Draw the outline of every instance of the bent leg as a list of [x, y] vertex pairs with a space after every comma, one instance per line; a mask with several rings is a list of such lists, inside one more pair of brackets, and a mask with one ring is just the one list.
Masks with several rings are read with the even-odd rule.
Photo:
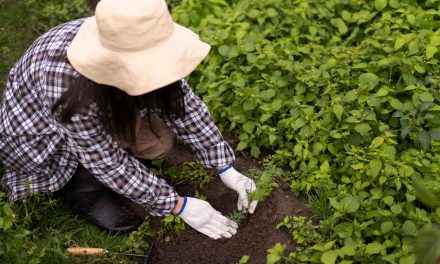
[[141, 222], [140, 219], [127, 209], [118, 201], [113, 196], [113, 192], [101, 183], [88, 171], [80, 164], [72, 179], [72, 183], [68, 192], [70, 197], [69, 202], [74, 212], [85, 218], [89, 221], [109, 231], [122, 232], [130, 231], [139, 226]]

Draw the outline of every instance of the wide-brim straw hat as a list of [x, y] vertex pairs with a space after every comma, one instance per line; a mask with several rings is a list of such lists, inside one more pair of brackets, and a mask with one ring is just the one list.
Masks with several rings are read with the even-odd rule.
[[189, 29], [173, 22], [167, 7], [165, 0], [101, 0], [96, 7], [95, 16], [87, 18], [78, 31], [67, 51], [67, 56], [74, 69], [87, 78], [97, 83], [113, 86], [118, 88], [133, 96], [147, 93], [165, 86], [183, 78], [191, 73], [202, 61], [208, 54], [210, 46], [200, 40], [198, 35]]

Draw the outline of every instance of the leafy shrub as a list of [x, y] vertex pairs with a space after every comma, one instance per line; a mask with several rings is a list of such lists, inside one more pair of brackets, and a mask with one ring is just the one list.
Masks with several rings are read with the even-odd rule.
[[327, 263], [350, 263], [354, 262], [375, 263], [387, 262], [414, 263], [415, 257], [412, 244], [418, 229], [429, 223], [439, 223], [440, 209], [428, 210], [416, 201], [412, 177], [419, 177], [429, 184], [430, 189], [440, 190], [440, 162], [439, 75], [440, 41], [438, 1], [382, 0], [369, 1], [321, 0], [314, 1], [300, 0], [245, 0], [234, 2], [218, 0], [183, 0], [174, 11], [175, 19], [201, 33], [201, 38], [213, 45], [210, 56], [191, 78], [196, 90], [208, 105], [214, 118], [222, 129], [236, 132], [239, 139], [238, 150], [249, 149], [253, 156], [258, 157], [263, 147], [274, 150], [273, 163], [288, 171], [285, 177], [295, 193], [312, 191], [332, 194], [328, 198], [332, 210], [331, 215], [320, 221], [320, 232], [330, 243], [331, 247], [318, 248], [310, 247], [288, 259], [293, 262], [320, 261]]
[[165, 175], [170, 176], [173, 182], [172, 186], [173, 185], [177, 185], [187, 183], [191, 184], [194, 188], [198, 190], [202, 190], [206, 187], [208, 183], [212, 181], [213, 178], [199, 163], [192, 161], [183, 164], [179, 166], [175, 166], [171, 167], [166, 170]]
[[75, 0], [71, 1], [53, 0], [48, 1], [28, 0], [20, 0], [24, 1], [26, 8], [34, 11], [29, 19], [34, 23], [33, 28], [35, 31], [40, 33], [45, 31], [62, 23], [75, 19], [87, 16], [91, 14], [91, 12], [88, 6], [86, 0]]

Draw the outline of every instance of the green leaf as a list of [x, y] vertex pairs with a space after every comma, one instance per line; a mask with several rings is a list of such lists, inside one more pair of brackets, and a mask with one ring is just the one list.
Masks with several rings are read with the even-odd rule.
[[339, 237], [343, 239], [348, 238], [350, 237], [353, 231], [353, 225], [352, 223], [344, 222], [339, 224], [334, 227], [334, 231]]
[[408, 47], [409, 55], [413, 55], [419, 53], [420, 49], [418, 43], [415, 41], [411, 41], [408, 45]]
[[356, 255], [357, 251], [356, 253], [356, 245], [350, 244], [345, 244], [340, 250], [343, 255], [353, 256]]
[[415, 254], [411, 254], [400, 258], [399, 260], [399, 264], [413, 264], [417, 263], [415, 261]]
[[365, 249], [365, 254], [370, 255], [378, 254], [383, 250], [386, 248], [378, 242], [368, 243]]
[[391, 107], [392, 107], [397, 110], [404, 110], [404, 106], [403, 105], [398, 99], [394, 98], [393, 97], [390, 101], [390, 103]]
[[417, 177], [413, 176], [413, 184], [415, 192], [415, 196], [425, 205], [432, 208], [436, 208], [440, 207], [440, 198], [431, 191], [425, 187], [421, 179]]
[[239, 264], [247, 264], [250, 258], [248, 255], [243, 255], [240, 259], [238, 263]]
[[400, 7], [400, 3], [399, 1], [401, 0], [389, 0], [389, 4], [392, 8], [396, 9]]
[[382, 137], [378, 137], [374, 138], [370, 146], [371, 149], [375, 149], [382, 145], [383, 141], [384, 143], [384, 138]]
[[278, 13], [275, 9], [271, 8], [268, 8], [266, 12], [269, 17], [274, 17], [278, 15]]
[[280, 99], [275, 99], [271, 104], [272, 111], [276, 112], [277, 111], [283, 106], [283, 101]]
[[347, 213], [352, 213], [358, 210], [360, 205], [359, 197], [357, 197], [349, 195], [341, 200], [341, 202], [342, 210]]
[[218, 49], [219, 54], [226, 57], [227, 56], [228, 56], [230, 50], [229, 46], [225, 45], [221, 45]]
[[299, 118], [295, 120], [294, 124], [294, 128], [297, 129], [301, 128], [302, 127], [306, 124], [305, 120], [303, 118]]
[[272, 146], [273, 144], [277, 138], [277, 136], [273, 134], [270, 134], [269, 137], [269, 142]]
[[394, 227], [393, 222], [389, 221], [388, 221], [381, 223], [381, 231], [384, 235], [385, 234], [391, 231], [393, 228]]
[[249, 134], [252, 134], [254, 129], [256, 125], [254, 121], [246, 121], [243, 125], [243, 130]]
[[394, 49], [396, 50], [400, 49], [404, 44], [405, 46], [406, 41], [407, 40], [401, 37], [397, 37], [395, 42]]
[[419, 99], [424, 102], [432, 102], [434, 101], [434, 97], [430, 94], [432, 93], [427, 92], [423, 92], [419, 94]]
[[285, 245], [280, 243], [275, 243], [277, 244], [273, 247], [267, 250], [267, 251], [269, 254], [267, 256], [267, 264], [274, 264], [281, 260], [281, 258], [283, 254], [286, 247]]
[[403, 225], [402, 228], [404, 234], [408, 235], [413, 236], [417, 233], [417, 229], [416, 226], [413, 221], [410, 220], [406, 220]]
[[380, 11], [384, 9], [387, 5], [387, 0], [375, 0], [375, 6], [376, 10]]
[[342, 106], [343, 105], [338, 104], [334, 104], [332, 110], [333, 108], [333, 112], [338, 119], [340, 121], [344, 110]]
[[342, 100], [345, 102], [352, 102], [356, 100], [357, 98], [357, 94], [355, 90], [350, 90], [352, 91], [348, 91], [345, 95]]
[[248, 143], [244, 141], [240, 141], [239, 144], [238, 144], [236, 149], [238, 150], [236, 151], [241, 151], [247, 148], [248, 144]]
[[437, 47], [436, 47], [432, 45], [427, 45], [426, 50], [426, 58], [429, 59], [433, 57], [437, 52], [438, 51]]
[[247, 42], [242, 45], [244, 46], [241, 46], [241, 49], [245, 52], [251, 52], [255, 50], [255, 46], [254, 43], [250, 42]]
[[333, 264], [335, 263], [338, 256], [339, 256], [340, 252], [339, 250], [333, 250], [325, 252], [324, 252], [322, 256], [321, 257], [321, 261], [325, 264]]
[[272, 254], [268, 254], [267, 257], [266, 263], [269, 264], [274, 264], [278, 263], [281, 259], [281, 256], [280, 255]]
[[254, 144], [251, 148], [251, 151], [250, 152], [253, 157], [258, 158], [260, 156], [261, 152], [259, 147], [255, 145]]
[[312, 149], [313, 155], [317, 155], [318, 154], [324, 149], [324, 145], [320, 142], [315, 142], [313, 145]]
[[389, 159], [389, 160], [393, 160], [395, 159], [396, 151], [395, 147], [391, 146], [387, 146], [383, 148], [383, 152], [382, 152], [384, 156], [385, 157]]
[[265, 90], [261, 91], [259, 95], [262, 100], [267, 101], [268, 101], [273, 98], [276, 94], [276, 90], [274, 89], [267, 89], [269, 90]]
[[382, 168], [382, 162], [378, 159], [373, 159], [375, 160], [371, 160], [369, 164], [369, 174], [370, 176], [375, 177], [379, 174]]
[[420, 131], [418, 138], [422, 145], [423, 149], [428, 149], [431, 144], [431, 140], [430, 133], [427, 131], [422, 131], [421, 133]]
[[334, 198], [329, 198], [330, 205], [336, 209], [341, 210], [342, 208], [341, 204]]
[[335, 18], [337, 19], [331, 19], [330, 21], [333, 26], [337, 27], [340, 34], [343, 35], [348, 32], [348, 29], [344, 21], [340, 18]]
[[246, 57], [247, 61], [251, 64], [253, 64], [257, 62], [258, 61], [258, 57], [255, 54], [251, 53], [249, 54], [247, 54]]
[[379, 77], [373, 73], [364, 73], [359, 76], [359, 86], [368, 90], [370, 90], [377, 86], [379, 82]]
[[363, 136], [368, 134], [368, 133], [371, 129], [370, 125], [365, 123], [360, 123], [362, 124], [358, 124], [355, 126], [355, 130], [360, 134]]
[[396, 213], [396, 215], [401, 213], [402, 211], [402, 206], [399, 204], [394, 204], [396, 205], [391, 206], [391, 210], [395, 215]]
[[386, 87], [382, 87], [377, 91], [376, 96], [381, 97], [388, 95], [389, 91]]

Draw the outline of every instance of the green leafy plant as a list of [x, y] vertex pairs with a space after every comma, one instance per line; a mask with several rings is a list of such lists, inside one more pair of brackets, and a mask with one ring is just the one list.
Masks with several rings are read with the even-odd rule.
[[192, 161], [183, 164], [179, 166], [170, 167], [170, 168], [166, 170], [165, 174], [169, 175], [173, 181], [173, 185], [179, 185], [185, 183], [189, 183], [197, 189], [199, 190], [203, 190], [209, 182], [213, 179], [211, 175], [207, 172], [207, 170], [201, 167], [199, 163]]
[[266, 262], [267, 264], [271, 264], [280, 263], [280, 262], [283, 258], [283, 255], [286, 247], [285, 245], [280, 243], [276, 243], [273, 247], [267, 250], [268, 253]]
[[162, 224], [158, 234], [159, 237], [163, 237], [166, 242], [170, 242], [172, 238], [180, 235], [180, 233], [184, 230], [186, 226], [184, 221], [179, 217], [174, 215], [170, 215], [163, 218], [162, 218], [161, 222]]
[[240, 226], [242, 223], [246, 218], [246, 214], [242, 212], [235, 212], [235, 211], [231, 213], [228, 216], [228, 218], [232, 220], [238, 224]]
[[277, 178], [282, 175], [282, 170], [275, 166], [268, 166], [262, 171], [256, 171], [258, 170], [251, 171], [252, 178], [254, 178], [256, 183], [256, 190], [248, 196], [250, 200], [257, 200], [261, 201], [267, 198], [272, 192], [274, 188], [278, 187], [278, 183], [276, 182]]
[[151, 228], [148, 218], [146, 218], [143, 223], [139, 226], [137, 230], [130, 233], [127, 239], [125, 244], [125, 248], [120, 249], [123, 252], [129, 252], [139, 254], [145, 254], [148, 252], [151, 245], [150, 242], [156, 235], [157, 231]]
[[292, 237], [297, 244], [303, 247], [309, 245], [313, 245], [322, 242], [322, 236], [317, 231], [319, 227], [313, 224], [312, 221], [303, 216], [286, 216], [281, 223], [276, 226], [277, 229], [282, 228], [287, 228]]
[[[323, 239], [320, 248], [309, 244], [300, 252], [292, 252], [287, 260], [291, 262], [358, 263], [415, 263], [415, 255], [413, 245], [418, 229], [428, 224], [438, 222], [438, 213], [417, 202], [413, 177], [420, 177], [431, 190], [440, 190], [440, 154], [440, 122], [438, 116], [440, 109], [439, 49], [440, 43], [438, 1], [409, 1], [405, 0], [347, 1], [340, 0], [318, 1], [245, 0], [236, 2], [216, 0], [183, 0], [174, 10], [173, 15], [179, 22], [191, 27], [212, 45], [210, 56], [192, 76], [190, 81], [210, 109], [213, 117], [222, 130], [233, 131], [239, 140], [237, 151], [249, 150], [252, 156], [259, 157], [262, 149], [272, 149], [271, 163], [284, 171], [282, 179], [290, 184], [292, 191], [297, 194], [320, 190], [328, 195], [328, 202], [320, 200], [326, 209], [316, 231]], [[267, 179], [261, 188], [267, 194], [274, 179]]]

